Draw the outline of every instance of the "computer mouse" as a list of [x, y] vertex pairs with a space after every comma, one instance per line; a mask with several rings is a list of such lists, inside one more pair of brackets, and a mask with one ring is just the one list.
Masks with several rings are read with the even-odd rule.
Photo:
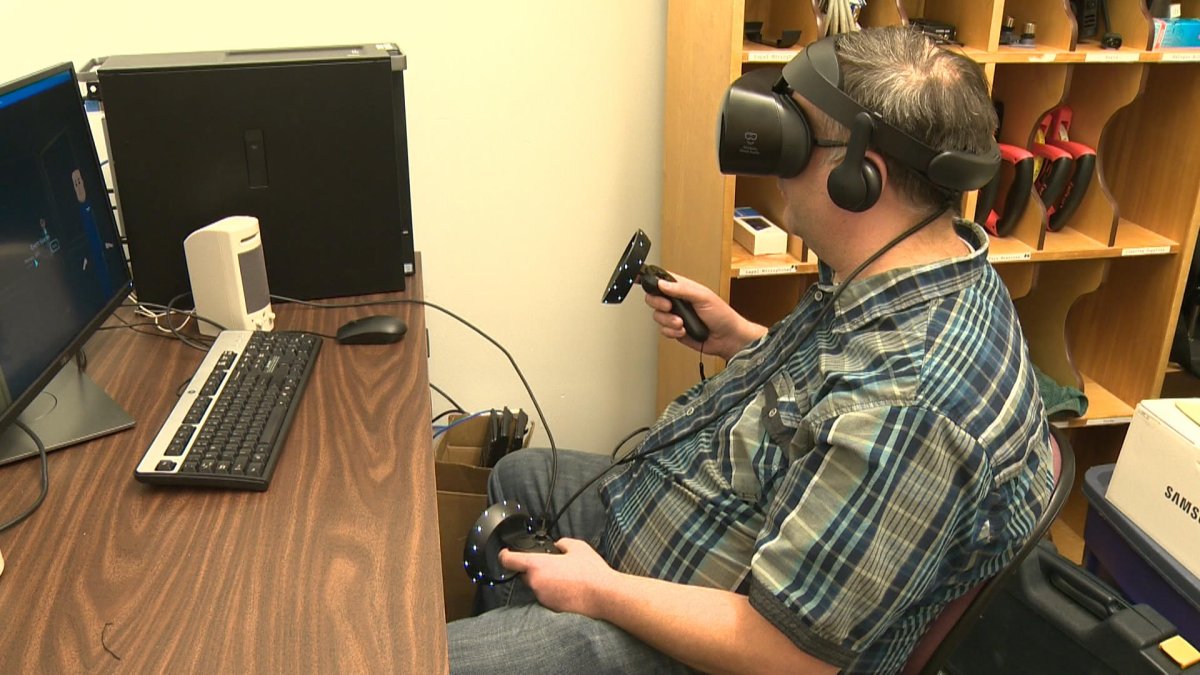
[[336, 339], [339, 344], [385, 344], [394, 343], [402, 339], [407, 330], [407, 325], [402, 319], [389, 315], [374, 315], [352, 320], [339, 328], [336, 335]]

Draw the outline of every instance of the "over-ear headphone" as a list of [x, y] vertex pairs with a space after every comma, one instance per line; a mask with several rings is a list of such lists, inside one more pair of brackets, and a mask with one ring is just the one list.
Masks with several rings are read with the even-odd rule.
[[874, 129], [873, 119], [867, 112], [856, 114], [850, 126], [851, 132], [844, 159], [829, 175], [827, 183], [828, 192], [832, 201], [841, 208], [853, 212], [865, 211], [875, 204], [879, 197], [882, 189], [882, 181], [879, 168], [866, 155]]
[[882, 182], [879, 168], [865, 154], [871, 148], [911, 169], [948, 194], [977, 189], [987, 184], [999, 167], [1000, 155], [995, 140], [983, 154], [936, 150], [883, 120], [878, 114], [863, 107], [842, 91], [842, 77], [835, 50], [839, 36], [830, 36], [808, 46], [781, 69], [760, 68], [743, 75], [731, 85], [722, 104], [718, 133], [718, 157], [721, 172], [725, 174], [794, 177], [806, 168], [813, 146], [824, 144], [814, 137], [809, 120], [790, 94], [797, 93], [851, 131], [844, 160], [829, 174], [828, 187], [831, 200], [843, 209], [859, 212], [870, 208], [879, 198]]

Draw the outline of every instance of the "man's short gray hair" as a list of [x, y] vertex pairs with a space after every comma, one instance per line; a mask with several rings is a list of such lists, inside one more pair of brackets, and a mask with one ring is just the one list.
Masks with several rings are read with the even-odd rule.
[[[941, 48], [918, 31], [907, 27], [896, 26], [865, 30], [840, 36], [836, 51], [843, 80], [842, 89], [848, 96], [892, 125], [937, 150], [956, 150], [979, 154], [989, 149], [997, 126], [997, 118], [982, 68], [966, 57]], [[943, 202], [947, 196], [916, 173], [893, 159], [885, 157], [890, 182], [918, 208], [927, 208]], [[846, 139], [849, 131], [822, 114], [825, 120], [814, 122], [821, 137]], [[832, 123], [833, 128], [818, 129]]]

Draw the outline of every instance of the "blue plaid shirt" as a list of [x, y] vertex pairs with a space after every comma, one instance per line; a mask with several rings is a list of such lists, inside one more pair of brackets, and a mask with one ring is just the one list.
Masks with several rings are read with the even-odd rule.
[[607, 478], [600, 492], [610, 515], [598, 548], [613, 567], [624, 572], [748, 594], [751, 605], [803, 650], [850, 673], [897, 673], [931, 619], [948, 602], [999, 570], [1025, 539], [1048, 499], [1053, 482], [1048, 429], [1027, 350], [1008, 292], [987, 259], [987, 235], [977, 226], [959, 221], [959, 233], [974, 250], [968, 255], [924, 266], [898, 269], [852, 282], [810, 335], [809, 329], [833, 294], [827, 268], [791, 314], [730, 360], [724, 371], [673, 401], [636, 451], [651, 453]]

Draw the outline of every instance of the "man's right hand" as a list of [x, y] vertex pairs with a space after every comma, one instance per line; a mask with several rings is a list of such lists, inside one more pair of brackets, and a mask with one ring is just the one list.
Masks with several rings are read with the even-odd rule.
[[765, 327], [745, 319], [715, 293], [706, 287], [678, 274], [671, 272], [676, 281], [659, 280], [658, 288], [664, 294], [689, 301], [702, 321], [708, 326], [709, 339], [702, 345], [686, 335], [681, 317], [671, 313], [670, 298], [648, 294], [644, 295], [645, 303], [654, 310], [653, 317], [660, 327], [661, 334], [665, 337], [676, 340], [690, 348], [728, 360], [749, 343], [766, 333]]

